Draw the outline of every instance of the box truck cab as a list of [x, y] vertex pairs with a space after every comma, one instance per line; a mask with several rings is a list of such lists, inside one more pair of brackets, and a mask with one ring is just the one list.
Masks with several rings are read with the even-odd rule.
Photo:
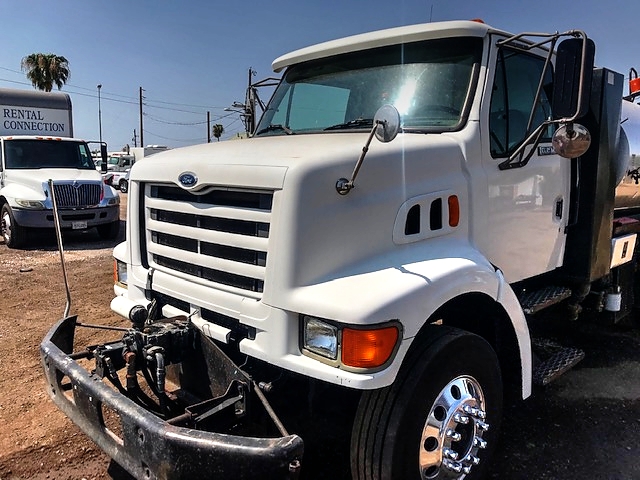
[[[53, 197], [55, 196], [60, 214], [61, 228], [66, 229], [84, 229], [96, 227], [101, 238], [114, 239], [119, 233], [119, 197], [112, 188], [104, 185], [101, 175], [96, 169], [88, 144], [83, 140], [73, 138], [71, 101], [68, 94], [0, 89], [0, 204], [1, 232], [6, 245], [11, 248], [18, 248], [24, 245], [32, 229], [53, 228]], [[49, 180], [53, 181], [53, 196], [48, 184]]]

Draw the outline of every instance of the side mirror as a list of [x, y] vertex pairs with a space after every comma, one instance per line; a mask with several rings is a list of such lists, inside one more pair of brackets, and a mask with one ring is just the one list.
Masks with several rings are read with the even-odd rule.
[[591, 143], [591, 137], [589, 132], [583, 125], [569, 123], [558, 128], [554, 134], [552, 140], [552, 145], [555, 152], [559, 155], [565, 158], [576, 158], [582, 156], [588, 149]]
[[379, 108], [374, 115], [375, 135], [378, 140], [383, 143], [388, 143], [395, 139], [400, 129], [400, 116], [398, 110], [392, 105], [387, 104]]
[[[595, 43], [590, 39], [571, 38], [561, 42], [558, 46], [556, 58], [555, 76], [552, 100], [552, 110], [555, 118], [569, 118], [573, 120], [587, 114], [590, 98], [589, 93], [591, 86], [595, 53]], [[583, 47], [586, 43], [584, 65], [582, 60], [583, 54]]]
[[107, 146], [105, 143], [101, 143], [100, 147], [101, 159], [101, 166], [100, 170], [102, 174], [107, 172], [107, 156], [108, 158]]

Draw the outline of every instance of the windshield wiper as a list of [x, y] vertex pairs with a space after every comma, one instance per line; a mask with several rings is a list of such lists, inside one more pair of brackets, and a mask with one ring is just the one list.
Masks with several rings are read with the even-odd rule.
[[272, 131], [284, 131], [287, 135], [291, 135], [295, 133], [289, 128], [281, 124], [272, 124], [256, 132], [255, 135], [260, 135], [260, 134]]
[[373, 126], [373, 118], [357, 118], [359, 119], [352, 120], [348, 122], [334, 125], [324, 128], [324, 130], [336, 130], [356, 128], [369, 127]]

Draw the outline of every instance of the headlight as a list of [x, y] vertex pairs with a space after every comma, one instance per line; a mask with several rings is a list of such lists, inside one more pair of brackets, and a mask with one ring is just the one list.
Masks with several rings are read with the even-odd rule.
[[114, 205], [119, 205], [120, 201], [119, 200], [119, 196], [115, 196], [117, 197], [110, 198], [107, 203], [109, 206]]
[[20, 199], [16, 199], [16, 203], [21, 207], [29, 209], [45, 209], [44, 203], [42, 201], [32, 200]]
[[127, 265], [126, 263], [116, 259], [114, 259], [114, 283], [123, 286], [127, 286]]
[[303, 347], [312, 352], [327, 358], [335, 360], [338, 352], [338, 329], [334, 326], [315, 318], [306, 316], [304, 318], [304, 336]]
[[332, 365], [351, 370], [357, 371], [363, 369], [370, 371], [382, 369], [392, 358], [398, 348], [401, 335], [402, 326], [397, 320], [375, 325], [365, 326], [337, 326], [317, 318], [303, 315], [303, 351], [320, 360], [325, 359]]

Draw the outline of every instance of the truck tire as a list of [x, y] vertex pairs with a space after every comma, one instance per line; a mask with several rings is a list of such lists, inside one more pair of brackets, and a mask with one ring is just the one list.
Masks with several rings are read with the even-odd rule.
[[460, 330], [442, 326], [429, 327], [428, 335], [416, 339], [403, 364], [394, 383], [387, 388], [363, 392], [354, 423], [351, 441], [351, 469], [355, 480], [419, 479], [423, 480], [462, 479], [468, 480], [482, 478], [496, 443], [502, 412], [502, 383], [498, 360], [492, 348], [483, 338]]
[[27, 229], [21, 226], [17, 223], [13, 214], [11, 208], [8, 204], [4, 204], [0, 212], [1, 231], [5, 244], [10, 248], [21, 248], [26, 243]]
[[128, 191], [128, 182], [126, 179], [122, 179], [119, 183], [119, 188], [122, 193], [127, 193]]
[[120, 227], [120, 221], [118, 220], [113, 222], [105, 224], [99, 225], [96, 227], [99, 235], [101, 239], [106, 240], [112, 240], [117, 238], [119, 233]]

